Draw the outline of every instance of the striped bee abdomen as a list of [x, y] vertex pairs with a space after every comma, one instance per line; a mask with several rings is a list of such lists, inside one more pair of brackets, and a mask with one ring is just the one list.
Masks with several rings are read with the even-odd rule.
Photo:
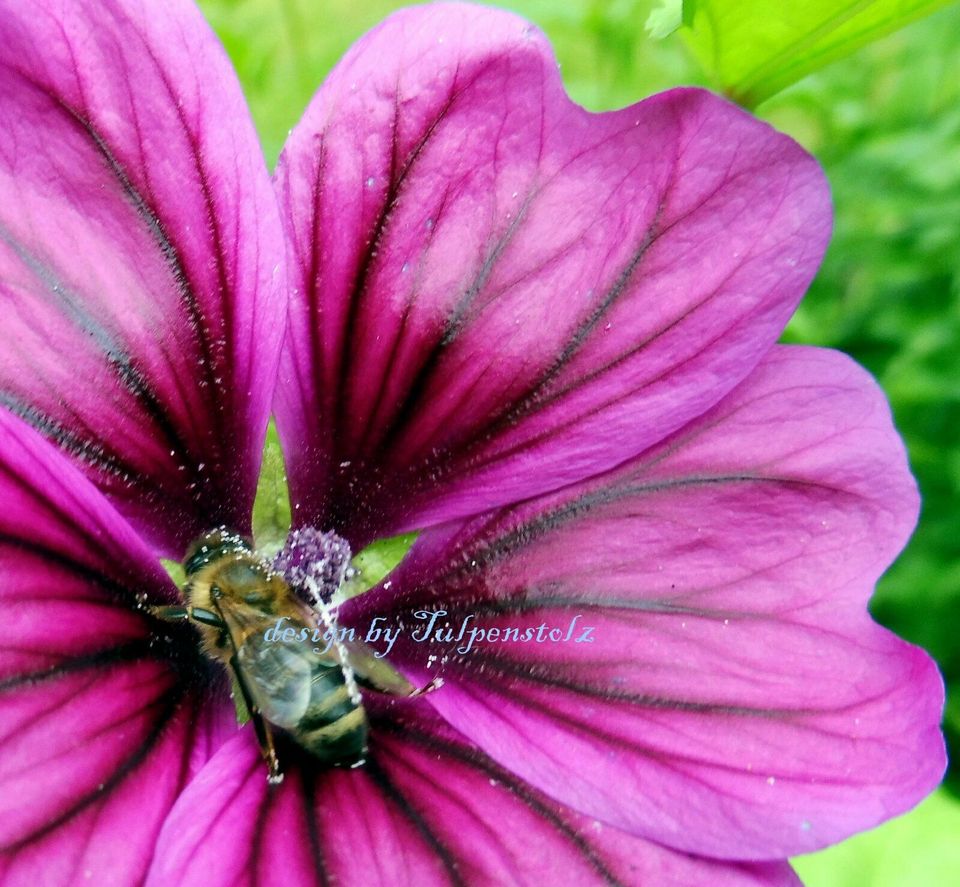
[[302, 718], [292, 731], [299, 744], [327, 764], [353, 766], [363, 761], [367, 744], [368, 726], [366, 716], [355, 689], [352, 690], [340, 665], [317, 662], [311, 677], [309, 704]]
[[338, 654], [332, 651], [320, 655], [307, 643], [295, 640], [290, 642], [267, 640], [267, 633], [250, 631], [239, 645], [236, 663], [241, 677], [258, 712], [269, 722], [288, 731], [300, 745], [324, 763], [334, 766], [353, 766], [363, 761], [367, 738], [367, 721], [355, 683], [349, 679]]

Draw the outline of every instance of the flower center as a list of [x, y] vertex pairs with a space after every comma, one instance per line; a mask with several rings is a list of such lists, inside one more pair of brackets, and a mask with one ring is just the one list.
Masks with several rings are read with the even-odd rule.
[[347, 541], [332, 531], [322, 532], [312, 527], [304, 527], [290, 532], [283, 547], [273, 559], [272, 567], [304, 601], [312, 607], [331, 604], [344, 582], [357, 574], [357, 570], [351, 566], [351, 548]]

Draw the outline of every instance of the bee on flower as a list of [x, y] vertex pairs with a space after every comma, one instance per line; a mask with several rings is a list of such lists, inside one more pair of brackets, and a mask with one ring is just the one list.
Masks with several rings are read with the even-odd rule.
[[[0, 0], [0, 292], [6, 331], [0, 366], [0, 692], [0, 879], [9, 884], [223, 885], [796, 884], [786, 857], [831, 844], [913, 806], [943, 773], [942, 683], [930, 658], [869, 620], [867, 598], [915, 525], [918, 497], [884, 397], [867, 373], [835, 351], [774, 344], [816, 270], [830, 234], [829, 192], [817, 163], [790, 139], [705, 90], [675, 89], [619, 111], [593, 115], [568, 100], [546, 38], [515, 15], [475, 6], [439, 3], [398, 12], [359, 41], [325, 81], [289, 138], [272, 181], [227, 55], [190, 1]], [[396, 633], [391, 652], [375, 661], [348, 650], [319, 661], [255, 639], [282, 615], [306, 629], [325, 606], [345, 628], [382, 624]], [[294, 530], [276, 563], [246, 547], [269, 416], [274, 414], [289, 478]], [[581, 623], [594, 629], [594, 643], [417, 643], [418, 613], [441, 611], [452, 626], [474, 619], [489, 634]], [[336, 600], [350, 558], [376, 539], [419, 533], [401, 564], [371, 590]], [[174, 583], [161, 559], [185, 563], [186, 584]], [[299, 545], [302, 538], [343, 540], [335, 549]], [[237, 724], [238, 690], [252, 722]]]

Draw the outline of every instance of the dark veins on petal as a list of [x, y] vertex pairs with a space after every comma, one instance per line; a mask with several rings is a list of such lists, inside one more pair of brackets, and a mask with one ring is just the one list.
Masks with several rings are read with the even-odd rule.
[[[0, 562], [13, 569], [0, 592], [0, 602], [17, 612], [33, 614], [36, 637], [9, 633], [0, 640], [0, 662], [5, 673], [0, 682], [0, 704], [11, 706], [1, 742], [20, 744], [16, 753], [20, 770], [34, 772], [41, 785], [50, 767], [72, 766], [84, 759], [90, 768], [103, 770], [101, 781], [82, 786], [92, 771], [84, 773], [74, 790], [58, 791], [41, 802], [50, 805], [52, 815], [3, 848], [0, 863], [43, 841], [95, 805], [106, 803], [131, 777], [156, 764], [155, 754], [176, 723], [182, 742], [175, 757], [178, 788], [187, 784], [189, 755], [215, 693], [226, 694], [221, 680], [201, 658], [193, 631], [186, 626], [150, 625], [136, 612], [137, 596], [122, 578], [108, 576], [85, 561], [103, 555], [95, 550], [96, 540], [76, 534], [90, 549], [73, 554], [41, 539], [0, 531]], [[59, 504], [35, 495], [29, 479], [8, 468], [0, 473], [7, 492], [23, 491], [41, 511], [30, 514], [29, 523], [70, 528], [71, 516]], [[83, 694], [83, 711], [77, 712], [75, 694]], [[7, 770], [2, 779], [17, 781], [18, 774]], [[134, 685], [114, 694], [134, 674]], [[21, 736], [24, 732], [34, 739], [24, 748]], [[3, 821], [9, 828], [9, 797]], [[61, 709], [74, 706], [68, 716]]]
[[[139, 710], [118, 710], [116, 718], [94, 734], [81, 737], [82, 745], [89, 747], [102, 742], [106, 750], [123, 735], [123, 725], [147, 714], [150, 726], [145, 735], [120, 753], [103, 781], [71, 798], [56, 815], [17, 841], [2, 848], [3, 853], [13, 856], [56, 832], [93, 805], [105, 802], [152, 758], [160, 741], [169, 731], [175, 718], [182, 726], [181, 752], [176, 760], [179, 771], [176, 784], [181, 788], [187, 784], [189, 754], [201, 724], [206, 700], [202, 699], [212, 688], [198, 692], [203, 666], [191, 651], [186, 637], [183, 644], [162, 645], [147, 637], [64, 658], [54, 666], [11, 676], [0, 682], [0, 699], [19, 692], [43, 695], [47, 687], [59, 680], [78, 675], [88, 675], [92, 685], [120, 669], [137, 663], [156, 662], [162, 669], [155, 677], [165, 686], [162, 691], [146, 693]], [[46, 718], [56, 716], [62, 701], [51, 691], [48, 706], [31, 714], [33, 725], [42, 724]], [[110, 704], [110, 683], [105, 681], [102, 688], [105, 703]], [[39, 754], [34, 765], [39, 768], [45, 767], [45, 758]], [[71, 755], [83, 754], [80, 747], [70, 750]], [[15, 647], [4, 645], [1, 651], [16, 651]], [[170, 664], [175, 667], [164, 678]]]
[[[406, 182], [430, 141], [460, 95], [468, 89], [471, 84], [466, 84], [459, 90], [455, 88], [401, 166], [398, 157], [398, 129], [401, 111], [397, 97], [394, 107], [388, 188], [370, 236], [370, 246], [362, 255], [348, 303], [346, 324], [342, 340], [348, 344], [354, 336], [360, 308], [369, 284], [369, 279], [375, 258], [387, 231], [392, 213], [398, 203]], [[310, 302], [315, 320], [310, 326], [315, 336], [321, 328], [318, 307], [320, 302], [317, 287], [319, 272], [318, 238], [313, 239], [308, 275]], [[314, 230], [319, 219], [323, 190], [325, 153], [321, 142], [316, 173]], [[353, 368], [350, 361], [351, 352], [348, 346], [340, 354], [340, 391], [345, 391]], [[349, 404], [341, 397], [336, 400], [337, 418], [336, 427], [346, 427]], [[410, 304], [400, 321], [401, 332], [406, 325]], [[324, 354], [315, 338], [313, 342], [314, 355]], [[398, 346], [402, 336], [396, 336], [393, 347]], [[455, 84], [458, 78], [459, 68], [453, 79]], [[416, 399], [409, 395], [407, 402]]]
[[[512, 512], [510, 508], [501, 509], [490, 516], [486, 524], [494, 530], [489, 537], [478, 531], [475, 539], [458, 560], [450, 564], [450, 569], [430, 575], [430, 584], [440, 587], [446, 582], [455, 582], [460, 578], [466, 578], [522, 549], [538, 539], [583, 518], [594, 510], [638, 495], [658, 493], [668, 490], [712, 485], [741, 484], [772, 484], [802, 488], [807, 487], [825, 489], [824, 485], [785, 477], [765, 476], [753, 473], [709, 475], [676, 478], [653, 482], [631, 483], [601, 488], [546, 512], [501, 534], [496, 533], [497, 523]], [[830, 491], [854, 498], [852, 493], [837, 488]], [[658, 461], [667, 455], [660, 454]]]
[[[185, 687], [176, 685], [160, 699], [148, 701], [143, 710], [151, 709], [156, 712], [153, 726], [140, 746], [135, 746], [119, 762], [108, 777], [94, 789], [82, 794], [58, 815], [16, 843], [4, 848], [8, 852], [17, 852], [53, 833], [86, 809], [92, 804], [105, 799], [148, 759], [161, 736], [185, 699]], [[147, 642], [137, 642], [66, 660], [54, 668], [41, 672], [22, 675], [0, 682], [0, 694], [19, 689], [32, 688], [44, 682], [78, 672], [104, 670], [127, 663], [141, 661], [149, 655]], [[110, 726], [116, 730], [125, 721], [136, 717], [141, 711], [125, 713], [125, 717]], [[55, 712], [57, 705], [35, 715], [38, 721]], [[192, 717], [191, 731], [195, 729], [196, 717]], [[185, 783], [186, 773], [183, 772], [181, 784]]]
[[[482, 428], [478, 429], [462, 452], [455, 454], [458, 464], [474, 467], [484, 464], [471, 456], [493, 438], [535, 411], [558, 401], [578, 388], [586, 385], [637, 355], [656, 340], [672, 331], [711, 300], [716, 291], [707, 292], [700, 301], [692, 305], [647, 338], [632, 343], [629, 348], [575, 380], [560, 387], [552, 387], [552, 383], [586, 343], [599, 324], [616, 305], [638, 273], [644, 258], [657, 241], [716, 195], [709, 194], [668, 226], [661, 225], [666, 203], [661, 203], [636, 249], [592, 311], [584, 318], [573, 332], [556, 360], [538, 377], [533, 380], [526, 391], [492, 415]], [[617, 391], [613, 396], [591, 406], [588, 413], [573, 415], [556, 429], [547, 430], [536, 437], [496, 453], [496, 459], [520, 451], [541, 440], [548, 439], [589, 415], [598, 414], [624, 396], [627, 391]], [[702, 341], [701, 351], [721, 340], [729, 330], [719, 329], [713, 338]], [[446, 465], [445, 472], [451, 475], [457, 471], [456, 465]], [[668, 195], [672, 185], [673, 177], [665, 190]], [[642, 386], [658, 381], [657, 376]], [[632, 389], [629, 393], [634, 394], [640, 389]], [[738, 317], [733, 323], [743, 322]]]
[[[562, 581], [534, 587], [517, 580], [498, 579], [495, 587], [488, 586], [489, 571], [546, 537], [603, 509], [638, 496], [715, 485], [744, 487], [761, 486], [828, 491], [836, 501], [857, 501], [854, 492], [798, 479], [756, 473], [701, 475], [642, 482], [636, 477], [674, 451], [685, 439], [681, 436], [674, 444], [652, 459], [640, 464], [618, 484], [602, 487], [518, 523], [510, 520], [512, 509], [503, 508], [469, 524], [468, 541], [453, 547], [453, 555], [445, 566], [436, 563], [420, 585], [414, 584], [412, 609], [419, 610], [431, 599], [447, 611], [443, 619], [451, 625], [463, 625], [468, 618], [515, 616], [535, 614], [547, 621], [551, 611], [582, 616], [593, 612], [608, 624], [617, 620], [633, 626], [641, 613], [668, 614], [722, 622], [783, 620], [783, 616], [734, 610], [726, 611], [640, 596], [632, 600], [610, 594], [597, 595], [568, 588]], [[664, 709], [711, 715], [798, 720], [815, 711], [799, 707], [748, 706], [629, 692], [612, 684], [603, 670], [594, 675], [598, 683], [590, 683], [585, 660], [569, 667], [563, 663], [531, 662], [527, 656], [515, 659], [506, 653], [510, 645], [477, 646], [464, 655], [454, 650], [458, 643], [451, 643], [443, 659], [447, 667], [482, 680], [484, 686], [507, 687], [513, 682], [554, 689], [613, 704], [623, 703], [645, 709]], [[523, 704], [562, 720], [578, 732], [601, 734], [599, 726], [563, 715], [526, 693]], [[389, 604], [397, 619], [415, 626], [418, 619], [403, 615], [411, 605], [402, 601]], [[414, 648], [409, 662], [419, 664], [422, 658]], [[619, 742], [611, 733], [606, 739]]]
[[397, 738], [414, 743], [431, 752], [448, 755], [460, 764], [480, 770], [488, 778], [501, 785], [543, 820], [545, 824], [576, 849], [606, 884], [615, 886], [620, 884], [588, 842], [524, 782], [494, 762], [480, 751], [446, 740], [435, 734], [417, 730], [407, 725], [400, 726], [394, 723], [389, 727]]
[[[51, 266], [29, 252], [25, 246], [16, 240], [6, 227], [0, 224], [0, 240], [4, 241], [43, 285], [45, 289], [61, 307], [62, 313], [96, 343], [123, 386], [140, 401], [160, 431], [167, 444], [181, 451], [185, 451], [185, 446], [165, 409], [143, 375], [135, 366], [132, 358], [108, 330], [83, 308], [83, 298], [70, 290]], [[97, 439], [88, 428], [89, 438], [82, 438], [62, 427], [56, 420], [21, 402], [7, 392], [0, 392], [3, 404], [70, 452], [92, 459], [100, 469], [107, 470], [114, 474], [123, 474], [122, 461], [118, 455], [107, 451], [108, 443]], [[74, 413], [73, 421], [83, 427], [83, 419]]]
[[[392, 418], [375, 438], [364, 434], [358, 440], [376, 440], [376, 450], [337, 475], [339, 487], [330, 497], [332, 512], [329, 517], [331, 525], [346, 527], [359, 516], [353, 509], [365, 510], [375, 501], [385, 467], [379, 463], [415, 412], [446, 349], [456, 340], [496, 264], [522, 226], [525, 217], [546, 183], [531, 185], [509, 225], [489, 247], [472, 280], [452, 306], [432, 347], [427, 351]], [[456, 441], [429, 455], [427, 464], [412, 466], [404, 483], [409, 488], [422, 484], [427, 476], [433, 484], [441, 474], [456, 471], [450, 460], [454, 455], [461, 462], [469, 462], [473, 451], [481, 449], [491, 438], [543, 404], [551, 385], [630, 286], [651, 246], [670, 228], [660, 229], [664, 207], [662, 203], [629, 259], [591, 310], [578, 322], [554, 362], [527, 384], [526, 389], [487, 417], [482, 427], [472, 430], [466, 448], [458, 453]], [[454, 90], [398, 171], [395, 113], [388, 189], [357, 273], [349, 302], [346, 328], [342, 340], [350, 343], [377, 253], [388, 232], [392, 213], [402, 195], [403, 188], [429, 143], [447, 119], [459, 96], [468, 92], [471, 82]], [[314, 315], [312, 346], [320, 368], [322, 351], [315, 336], [321, 325], [317, 317], [318, 239], [314, 238], [308, 277], [310, 302]], [[322, 195], [325, 155], [321, 142], [315, 180], [315, 224]], [[341, 357], [340, 390], [345, 390], [352, 371], [349, 347]], [[400, 343], [414, 299], [409, 301], [398, 323], [399, 332], [391, 346], [395, 353]], [[349, 404], [343, 396], [336, 401], [338, 427], [346, 427]], [[644, 342], [617, 358], [616, 363], [624, 361], [650, 342]], [[443, 203], [432, 215], [435, 229], [440, 225]], [[339, 452], [333, 462], [349, 465], [347, 453]], [[570, 386], [549, 396], [555, 400], [570, 392]], [[666, 329], [672, 328], [694, 310], [695, 306]], [[616, 364], [610, 363], [593, 374], [598, 375]], [[391, 484], [398, 484], [397, 476], [391, 476]], [[376, 417], [372, 412], [367, 423]]]
[[[624, 884], [608, 867], [600, 854], [551, 802], [480, 751], [418, 726], [414, 719], [400, 721], [388, 716], [374, 717], [370, 754], [363, 768], [354, 772], [357, 779], [368, 780], [439, 864], [444, 882], [454, 887], [463, 887], [484, 882], [485, 871], [474, 871], [456, 843], [438, 827], [437, 814], [427, 799], [420, 799], [399, 785], [397, 777], [407, 770], [436, 785], [440, 793], [445, 779], [456, 779], [459, 771], [472, 771], [509, 798], [511, 803], [523, 806], [565, 846], [574, 851], [594, 873], [597, 882], [616, 887]], [[336, 809], [327, 802], [331, 795], [325, 788], [325, 781], [332, 775], [342, 777], [342, 771], [320, 771], [293, 747], [286, 752], [288, 762], [297, 760], [295, 772], [288, 773], [286, 781], [296, 780], [316, 883], [324, 886], [342, 883], [343, 874], [323, 850], [325, 841], [339, 841], [336, 825]], [[265, 826], [270, 820], [272, 809], [286, 786], [267, 790], [256, 813], [257, 822], [244, 870], [259, 873], [270, 868], [262, 860], [264, 852]], [[403, 758], [402, 747], [410, 746], [438, 765], [435, 772], [424, 773], [416, 763]], [[376, 854], [375, 835], [371, 835], [371, 846], [356, 849], [354, 874], [360, 874], [366, 853]], [[253, 761], [246, 781], [262, 779], [262, 761]], [[496, 824], [477, 821], [473, 824], [486, 831]], [[402, 753], [398, 756], [394, 751], [394, 744]]]
[[[0, 391], [0, 402], [66, 450], [107, 476], [98, 479], [122, 497], [124, 485], [115, 483], [135, 474], [138, 484], [148, 487], [148, 496], [167, 503], [192, 489], [194, 502], [216, 503], [220, 496], [211, 488], [225, 472], [219, 464], [217, 441], [224, 439], [224, 399], [217, 394], [221, 386], [219, 378], [228, 374], [228, 354], [221, 339], [212, 337], [174, 240], [147, 195], [141, 192], [90, 116], [23, 72], [17, 72], [22, 80], [45, 97], [67, 121], [85, 137], [115, 181], [126, 203], [133, 208], [164, 260], [186, 315], [185, 331], [191, 335], [200, 358], [197, 364], [200, 372], [199, 389], [206, 391], [205, 418], [209, 428], [195, 427], [191, 432], [201, 437], [191, 443], [128, 350], [105, 325], [84, 309], [84, 296], [71, 291], [50, 260], [34, 254], [4, 226], [0, 225], [0, 240], [7, 245], [59, 306], [61, 314], [96, 344], [121, 387], [136, 399], [159, 439], [175, 454], [181, 470], [189, 473], [173, 487], [160, 476], [150, 476], [134, 468], [102, 435], [96, 434], [66, 402], [63, 406], [68, 422], [46, 414], [11, 391]], [[200, 147], [180, 108], [180, 122], [191, 147], [207, 213], [215, 241], [220, 235], [206, 176], [199, 161]], [[228, 283], [220, 249], [215, 250], [221, 293], [228, 292]], [[176, 98], [158, 62], [156, 67], [176, 107]], [[172, 380], [178, 387], [182, 384], [168, 356]], [[229, 300], [220, 300], [226, 324]], [[196, 443], [213, 451], [200, 453], [193, 450]], [[198, 465], [206, 460], [209, 471], [201, 471]], [[210, 516], [211, 525], [218, 522], [216, 514]], [[156, 344], [167, 353], [163, 341]]]
[[[316, 781], [304, 775], [302, 769], [299, 773], [303, 804], [303, 818], [307, 825], [309, 840], [309, 846], [314, 868], [322, 887], [327, 887], [330, 883], [328, 871], [328, 865], [325, 859], [322, 844], [322, 835], [320, 819], [315, 813], [317, 806]], [[255, 858], [259, 855], [262, 829], [257, 828], [253, 854]], [[261, 826], [265, 819], [268, 805], [263, 805], [257, 826]]]
[[468, 887], [459, 872], [455, 854], [433, 830], [425, 818], [403, 795], [380, 765], [375, 755], [366, 762], [366, 773], [377, 786], [381, 792], [401, 813], [441, 862], [450, 883], [458, 887]]

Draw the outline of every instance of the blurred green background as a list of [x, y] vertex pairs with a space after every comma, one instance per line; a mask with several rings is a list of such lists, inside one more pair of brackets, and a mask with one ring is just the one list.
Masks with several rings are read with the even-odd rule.
[[[889, 396], [923, 494], [921, 524], [906, 551], [881, 582], [872, 606], [877, 619], [935, 655], [951, 690], [944, 727], [955, 752], [960, 750], [960, 495], [960, 235], [960, 7], [954, 4], [838, 61], [760, 104], [755, 113], [794, 136], [820, 159], [832, 184], [836, 211], [835, 235], [820, 272], [784, 339], [830, 346], [849, 352], [877, 376]], [[322, 78], [352, 41], [402, 3], [375, 0], [199, 0], [237, 67], [272, 168], [285, 137]], [[682, 84], [710, 84], [677, 33], [654, 41], [643, 28], [654, 0], [516, 0], [501, 5], [527, 16], [547, 32], [558, 54], [565, 83], [575, 100], [594, 110], [623, 106], [659, 90]], [[924, 887], [960, 883], [960, 767], [949, 774], [946, 787], [908, 816], [832, 849], [796, 862], [809, 887]]]

